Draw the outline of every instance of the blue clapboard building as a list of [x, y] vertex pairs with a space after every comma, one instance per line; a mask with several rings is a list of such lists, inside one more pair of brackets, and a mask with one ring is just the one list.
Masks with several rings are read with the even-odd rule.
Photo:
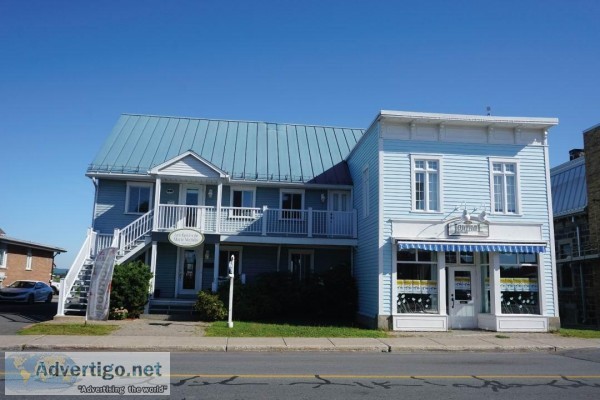
[[82, 277], [99, 250], [110, 246], [119, 248], [118, 264], [135, 259], [145, 260], [154, 274], [148, 312], [167, 313], [192, 305], [199, 290], [215, 290], [227, 276], [227, 263], [234, 255], [236, 274], [247, 284], [264, 272], [287, 271], [300, 282], [334, 266], [344, 265], [353, 275], [359, 288], [358, 320], [369, 326], [407, 331], [481, 328], [500, 331], [547, 331], [559, 326], [554, 255], [547, 136], [556, 119], [380, 111], [367, 129], [123, 114], [86, 172], [95, 186], [94, 219], [81, 250], [68, 275], [58, 314], [74, 312], [84, 303]]

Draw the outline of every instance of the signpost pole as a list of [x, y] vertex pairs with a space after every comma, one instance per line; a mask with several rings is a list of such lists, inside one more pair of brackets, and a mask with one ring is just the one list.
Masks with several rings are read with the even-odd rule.
[[231, 255], [231, 260], [229, 261], [228, 270], [230, 281], [229, 304], [228, 322], [228, 326], [229, 328], [233, 328], [232, 312], [233, 302], [234, 279], [234, 263], [235, 259], [234, 255]]

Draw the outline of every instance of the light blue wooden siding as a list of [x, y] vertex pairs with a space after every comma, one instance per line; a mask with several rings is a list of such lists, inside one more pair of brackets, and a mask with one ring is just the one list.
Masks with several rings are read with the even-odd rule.
[[[354, 275], [357, 282], [359, 293], [359, 313], [373, 317], [378, 316], [380, 296], [387, 296], [387, 304], [389, 304], [389, 289], [386, 294], [379, 286], [380, 267], [379, 262], [379, 240], [380, 236], [378, 207], [379, 195], [378, 177], [379, 173], [379, 162], [378, 147], [379, 127], [375, 123], [367, 132], [348, 159], [348, 164], [354, 185], [353, 207], [357, 210], [358, 245], [356, 249], [354, 261]], [[365, 216], [363, 208], [363, 171], [366, 165], [369, 170], [369, 216]]]
[[[179, 204], [179, 184], [175, 183], [162, 183], [160, 189], [160, 204]], [[168, 193], [169, 190], [172, 193]]]
[[[546, 185], [544, 151], [542, 146], [497, 145], [384, 140], [383, 203], [383, 220], [396, 219], [424, 219], [439, 220], [450, 215], [456, 207], [461, 207], [464, 202], [468, 209], [479, 208], [483, 203], [489, 213], [491, 201], [488, 157], [514, 158], [520, 162], [520, 182], [521, 216], [489, 216], [489, 222], [534, 223], [543, 224], [543, 240], [550, 242], [550, 235], [548, 205], [548, 189]], [[442, 214], [430, 215], [411, 212], [411, 182], [409, 153], [442, 155], [443, 195], [444, 210]], [[553, 271], [549, 248], [544, 257], [545, 263], [543, 267], [547, 315], [554, 315]], [[383, 224], [383, 234], [387, 244], [383, 251], [384, 259], [384, 269], [391, 268], [391, 224]]]
[[244, 246], [242, 253], [242, 271], [246, 276], [246, 282], [249, 283], [256, 279], [256, 277], [262, 274], [272, 272], [276, 272], [277, 256], [277, 247], [273, 246]]
[[125, 214], [125, 207], [127, 182], [120, 180], [112, 180], [100, 179], [98, 182], [98, 189], [95, 210], [93, 228], [100, 233], [113, 233], [115, 228], [122, 228], [137, 219], [141, 215], [133, 214]]
[[169, 243], [158, 243], [157, 254], [155, 288], [160, 290], [160, 298], [171, 298], [175, 297], [175, 287], [177, 255], [177, 248]]
[[211, 290], [212, 288], [212, 283], [214, 275], [213, 274], [214, 268], [214, 264], [210, 263], [208, 266], [204, 263], [202, 270], [202, 285], [201, 289], [204, 290]]

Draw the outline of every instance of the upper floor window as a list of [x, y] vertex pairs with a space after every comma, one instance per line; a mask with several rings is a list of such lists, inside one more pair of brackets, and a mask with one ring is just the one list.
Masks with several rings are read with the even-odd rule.
[[148, 183], [127, 183], [126, 206], [126, 213], [141, 214], [148, 212], [150, 210], [150, 206], [152, 199], [152, 184]]
[[491, 160], [491, 180], [492, 196], [494, 207], [494, 213], [514, 214], [518, 213], [518, 164], [513, 161], [512, 162]]
[[26, 263], [26, 270], [31, 270], [32, 268], [32, 250], [30, 249], [28, 249]]
[[440, 167], [441, 161], [437, 158], [428, 158], [415, 157], [412, 159], [413, 199], [413, 210], [429, 212], [437, 212], [441, 210], [440, 204], [441, 200], [440, 186]]
[[281, 219], [303, 219], [304, 197], [304, 191], [300, 190], [292, 190], [288, 189], [286, 190], [282, 190], [281, 193], [280, 202], [282, 211], [281, 212]]
[[6, 268], [6, 267], [7, 261], [6, 263], [7, 257], [7, 250], [4, 248], [0, 248], [0, 268]]
[[255, 190], [252, 188], [238, 188], [232, 187], [231, 192], [231, 207], [235, 207], [231, 212], [230, 216], [247, 217], [254, 217], [255, 213], [253, 208], [255, 204]]

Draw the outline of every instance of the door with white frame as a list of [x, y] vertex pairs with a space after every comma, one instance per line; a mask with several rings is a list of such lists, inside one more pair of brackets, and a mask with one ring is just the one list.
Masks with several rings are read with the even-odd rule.
[[454, 329], [471, 329], [477, 327], [477, 315], [476, 308], [478, 295], [477, 290], [476, 268], [467, 266], [458, 266], [448, 265], [448, 304], [449, 328]]
[[292, 249], [289, 253], [288, 263], [289, 267], [288, 270], [291, 275], [293, 280], [300, 283], [305, 283], [309, 282], [314, 272], [314, 265], [313, 261], [314, 257], [314, 251], [310, 250], [300, 250]]
[[200, 228], [202, 219], [203, 217], [202, 210], [199, 206], [204, 205], [204, 186], [188, 184], [182, 184], [180, 191], [180, 205], [189, 206], [181, 209], [179, 221], [179, 228]]
[[178, 285], [177, 289], [178, 294], [196, 294], [202, 288], [202, 262], [203, 246], [193, 249], [179, 248], [178, 267]]
[[329, 236], [342, 235], [347, 235], [352, 228], [352, 214], [347, 212], [350, 210], [350, 192], [344, 191], [329, 191], [329, 210], [328, 227], [327, 231]]

